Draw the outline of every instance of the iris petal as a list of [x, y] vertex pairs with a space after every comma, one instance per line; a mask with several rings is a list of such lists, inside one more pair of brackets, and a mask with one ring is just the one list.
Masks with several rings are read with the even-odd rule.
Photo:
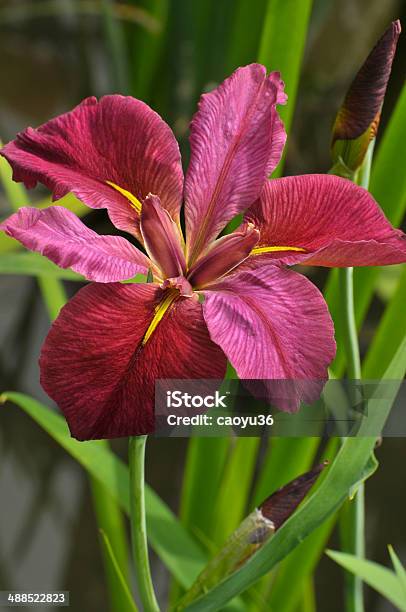
[[141, 344], [164, 292], [157, 285], [150, 284], [91, 284], [80, 290], [63, 309], [51, 329], [43, 346], [40, 360], [41, 382], [46, 391], [55, 401], [66, 416], [72, 435], [80, 440], [117, 437], [150, 433], [154, 428], [154, 403], [155, 383], [156, 379], [222, 379], [225, 373], [226, 359], [220, 348], [211, 341], [202, 314], [201, 306], [195, 299], [181, 298], [166, 312], [146, 344]]
[[406, 262], [406, 238], [402, 231], [393, 228], [371, 195], [364, 189], [355, 185], [351, 181], [332, 175], [302, 175], [268, 181], [258, 201], [246, 212], [245, 221], [252, 224], [260, 230], [260, 239], [257, 248], [280, 244], [291, 247], [301, 247], [305, 251], [296, 253], [284, 252], [253, 254], [251, 264], [260, 265], [265, 262], [277, 261], [287, 264], [305, 263], [311, 265], [338, 267], [385, 265]]
[[259, 195], [267, 176], [271, 173], [279, 161], [286, 138], [286, 133], [276, 111], [276, 104], [284, 103], [286, 99], [278, 72], [266, 76], [266, 69], [257, 63], [237, 70], [214, 91], [202, 96], [198, 110], [191, 124], [191, 159], [185, 182], [185, 212], [188, 262], [191, 266], [207, 246], [234, 216], [244, 211]]
[[[40, 181], [53, 192], [54, 199], [58, 199], [71, 192], [93, 209], [107, 208], [112, 222], [119, 228], [139, 237], [138, 226], [138, 211], [131, 204], [126, 194], [130, 193], [141, 203], [150, 191], [161, 197], [162, 204], [174, 219], [178, 220], [183, 188], [183, 175], [178, 144], [169, 126], [150, 108], [142, 102], [133, 98], [110, 94], [98, 100], [92, 97], [85, 100], [71, 111], [55, 118], [36, 129], [29, 128], [19, 134], [14, 141], [7, 144], [1, 151], [12, 166], [14, 180], [23, 182], [30, 189]], [[120, 188], [111, 188], [111, 183]]]
[[[203, 313], [212, 339], [222, 348], [241, 379], [261, 379], [263, 383], [255, 383], [252, 390], [256, 392], [259, 388], [268, 401], [274, 401], [278, 396], [278, 407], [289, 411], [297, 410], [301, 401], [310, 402], [316, 400], [327, 376], [327, 368], [335, 354], [334, 329], [326, 304], [319, 290], [302, 275], [273, 265], [266, 265], [257, 270], [238, 272], [214, 285], [204, 291]], [[281, 386], [284, 396], [279, 397]]]

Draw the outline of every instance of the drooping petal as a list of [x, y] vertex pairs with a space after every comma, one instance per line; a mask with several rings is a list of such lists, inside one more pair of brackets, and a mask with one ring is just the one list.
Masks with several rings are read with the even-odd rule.
[[55, 118], [36, 129], [28, 128], [0, 151], [12, 166], [14, 180], [24, 182], [27, 188], [32, 188], [40, 181], [53, 192], [54, 199], [58, 199], [71, 191], [91, 208], [107, 208], [111, 219], [118, 228], [137, 235], [138, 201], [142, 202], [149, 192], [157, 194], [176, 222], [178, 220], [183, 184], [183, 177], [178, 146], [170, 128], [154, 111], [141, 101], [119, 95], [108, 95], [97, 101], [95, 97], [88, 98], [71, 111]]
[[84, 225], [76, 215], [67, 209], [57, 206], [41, 210], [36, 208], [26, 207], [21, 208], [14, 214], [3, 222], [0, 227], [8, 235], [18, 240], [28, 249], [41, 253], [62, 268], [70, 268], [91, 280], [104, 283], [128, 279], [139, 273], [146, 273], [151, 264], [148, 258], [123, 237], [99, 235]]
[[146, 333], [162, 301], [163, 292], [153, 283], [124, 285], [120, 284], [101, 285], [91, 284], [80, 290], [63, 309], [53, 325], [43, 346], [40, 361], [42, 386], [66, 416], [72, 435], [81, 440], [145, 434], [154, 430], [154, 396], [156, 379], [218, 379], [224, 377], [226, 361], [224, 354], [210, 339], [202, 314], [201, 306], [194, 298], [181, 298], [173, 300], [146, 341]]
[[234, 216], [244, 211], [259, 195], [267, 175], [271, 173], [280, 159], [286, 136], [282, 123], [277, 114], [276, 105], [287, 101], [278, 73], [272, 73], [267, 77], [265, 68], [256, 63], [237, 70], [214, 91], [202, 96], [198, 111], [191, 124], [191, 159], [185, 182], [185, 207], [187, 246], [189, 264], [193, 263], [208, 244]]
[[224, 236], [213, 242], [206, 254], [200, 257], [196, 263], [191, 269], [188, 276], [189, 280], [194, 287], [202, 287], [218, 279], [235, 268], [239, 264], [247, 258], [258, 241], [259, 235], [259, 231], [249, 225], [241, 231], [235, 231], [232, 233]]
[[162, 272], [163, 278], [182, 276], [186, 267], [184, 253], [181, 244], [181, 236], [179, 228], [171, 218], [169, 214], [161, 205], [159, 198], [154, 195], [149, 195], [145, 200], [142, 207], [140, 228], [146, 250], [152, 260]]
[[[335, 353], [335, 346], [333, 325], [324, 300], [317, 288], [304, 277], [292, 271], [272, 265], [266, 265], [255, 271], [237, 272], [204, 291], [203, 313], [212, 339], [222, 348], [241, 379], [262, 379], [268, 400], [278, 398], [278, 407], [290, 411], [297, 409], [300, 401], [310, 402], [316, 399], [324, 381], [327, 377], [327, 368]], [[287, 386], [280, 386], [279, 381], [289, 381]], [[282, 388], [282, 398], [278, 395]]]
[[[260, 239], [254, 253], [262, 248], [262, 254], [253, 256], [258, 263], [277, 258], [284, 263], [291, 264], [303, 262], [309, 265], [332, 266], [336, 267], [384, 265], [400, 263], [406, 261], [406, 238], [403, 232], [392, 227], [371, 195], [364, 189], [343, 178], [330, 175], [302, 175], [268, 181], [258, 202], [250, 208], [245, 217], [246, 222], [253, 223], [260, 231]], [[304, 253], [288, 251], [267, 253], [265, 249], [277, 245], [304, 249]]]

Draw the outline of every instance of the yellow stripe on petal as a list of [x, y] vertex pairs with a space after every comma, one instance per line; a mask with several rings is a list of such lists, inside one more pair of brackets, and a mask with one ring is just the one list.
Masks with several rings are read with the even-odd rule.
[[140, 201], [130, 192], [122, 188], [114, 183], [110, 181], [106, 181], [106, 183], [120, 193], [129, 200], [130, 204], [140, 215], [141, 211], [142, 205]]
[[256, 247], [251, 251], [250, 255], [256, 255], [265, 253], [276, 252], [287, 251], [302, 252], [306, 252], [306, 249], [300, 247], [286, 246], [264, 246], [262, 247]]
[[146, 332], [142, 341], [142, 345], [145, 345], [148, 341], [160, 322], [176, 298], [180, 295], [178, 290], [170, 290], [168, 293], [155, 309], [155, 313], [153, 318]]

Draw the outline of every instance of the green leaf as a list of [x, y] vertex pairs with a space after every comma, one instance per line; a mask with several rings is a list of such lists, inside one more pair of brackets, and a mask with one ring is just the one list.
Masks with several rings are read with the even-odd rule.
[[[189, 439], [181, 496], [180, 509], [180, 518], [183, 525], [207, 548], [210, 541], [208, 535], [216, 518], [213, 511], [213, 500], [217, 498], [222, 473], [230, 444], [230, 439], [226, 437], [220, 438], [196, 438]], [[170, 601], [173, 605], [180, 597], [183, 592], [175, 582], [170, 589]]]
[[108, 58], [110, 65], [110, 80], [113, 85], [115, 90], [118, 90], [122, 94], [128, 94], [128, 84], [129, 80], [128, 69], [128, 61], [124, 36], [122, 25], [116, 17], [114, 13], [114, 4], [113, 0], [99, 0], [99, 4], [103, 20], [106, 45], [108, 49]]
[[402, 274], [400, 278], [396, 292], [386, 308], [383, 316], [373, 338], [363, 362], [362, 367], [363, 378], [370, 379], [378, 378], [386, 368], [390, 361], [392, 356], [396, 351], [402, 339], [406, 334], [406, 317], [404, 316], [406, 300], [406, 267], [405, 265]]
[[48, 312], [50, 320], [53, 321], [57, 318], [61, 309], [67, 302], [67, 297], [65, 289], [60, 279], [40, 275], [37, 279], [41, 291], [42, 297]]
[[213, 503], [217, 496], [219, 486], [231, 439], [225, 438], [190, 438], [189, 443], [183, 485], [180, 514], [182, 522], [188, 529], [206, 534], [210, 533], [212, 522], [214, 518], [212, 509]]
[[[98, 481], [106, 487], [110, 494], [119, 504], [128, 515], [129, 513], [129, 476], [127, 466], [115, 455], [107, 450], [102, 441], [79, 442], [71, 437], [65, 421], [61, 416], [37, 401], [23, 394], [15, 392], [5, 392], [0, 398], [2, 402], [9, 400], [18, 405], [28, 414]], [[204, 564], [206, 557], [203, 551], [177, 520], [171, 511], [151, 488], [146, 487], [147, 525], [151, 546], [180, 583], [186, 587], [194, 580]]]
[[[268, 608], [280, 612], [294, 612], [300, 603], [301, 591], [312, 574], [324, 551], [326, 544], [337, 519], [337, 515], [333, 514], [329, 519], [325, 521], [285, 558], [278, 567], [272, 583], [267, 587], [271, 594], [267, 600]], [[321, 460], [327, 459], [331, 462], [336, 454], [339, 443], [339, 438], [332, 438], [329, 442]], [[296, 584], [296, 588], [292, 589], [291, 584]]]
[[[116, 563], [119, 568], [120, 574], [128, 583], [129, 573], [129, 555], [127, 541], [126, 527], [122, 511], [118, 504], [103, 485], [93, 477], [89, 477], [97, 524], [106, 537], [109, 541]], [[112, 611], [116, 612], [131, 610], [128, 606], [127, 597], [120, 584], [121, 578], [118, 574], [103, 541], [101, 541], [102, 547], [102, 553], [107, 581]], [[107, 440], [105, 443], [106, 450], [110, 449]]]
[[[289, 133], [294, 111], [296, 97], [308, 27], [312, 6], [312, 0], [268, 0], [267, 10], [262, 33], [258, 57], [258, 61], [266, 66], [268, 70], [275, 70], [280, 72], [285, 85], [285, 90], [288, 95], [288, 103], [284, 106], [279, 106], [278, 111], [284, 123], [287, 133]], [[283, 162], [282, 160], [272, 176], [281, 176]]]
[[258, 49], [267, 8], [268, 0], [257, 0], [253, 3], [252, 0], [234, 0], [235, 8], [230, 29], [230, 35], [227, 53], [227, 63], [226, 70], [229, 74], [237, 68], [253, 62], [258, 55]]
[[[30, 201], [26, 191], [22, 184], [14, 182], [12, 179], [12, 173], [10, 165], [5, 158], [0, 156], [0, 179], [6, 195], [11, 207], [14, 211], [23, 206], [30, 206]], [[3, 146], [0, 140], [0, 148]]]
[[33, 276], [38, 276], [68, 280], [85, 282], [87, 280], [82, 276], [69, 269], [62, 269], [42, 255], [32, 252], [23, 252], [19, 253], [9, 253], [3, 254], [0, 258], [0, 274], [26, 275]]
[[156, 76], [159, 60], [162, 53], [165, 36], [165, 28], [168, 18], [169, 0], [138, 0], [137, 4], [137, 8], [143, 7], [148, 10], [149, 14], [156, 23], [156, 28], [148, 30], [138, 27], [136, 34], [132, 39], [133, 44], [132, 55], [132, 88], [135, 96], [144, 101], [149, 101], [151, 97], [151, 87]]
[[394, 605], [402, 611], [406, 611], [406, 604], [405, 597], [397, 576], [390, 570], [374, 562], [369, 561], [365, 559], [361, 559], [347, 553], [328, 550], [327, 555], [337, 563], [348, 571], [356, 575], [390, 601]]
[[210, 535], [212, 541], [216, 544], [222, 543], [226, 537], [234, 531], [242, 521], [247, 505], [251, 482], [255, 467], [260, 441], [260, 437], [240, 437], [235, 440], [227, 459], [217, 498], [214, 505], [212, 528]]
[[134, 601], [125, 578], [124, 577], [116, 558], [109, 540], [106, 534], [103, 530], [100, 530], [101, 537], [106, 554], [106, 556], [109, 560], [110, 566], [110, 571], [116, 576], [116, 586], [117, 594], [121, 603], [121, 608], [116, 608], [126, 612], [138, 612], [138, 609]]
[[388, 548], [391, 557], [392, 563], [402, 589], [405, 602], [406, 602], [406, 570], [399, 559], [391, 545], [389, 545]]
[[[309, 535], [336, 511], [354, 488], [372, 474], [376, 466], [369, 461], [376, 442], [376, 437], [363, 437], [368, 435], [369, 426], [361, 426], [357, 437], [345, 439], [334, 461], [320, 485], [308, 499], [284, 524], [276, 533], [272, 539], [266, 543], [239, 569], [203, 596], [188, 606], [187, 610], [195, 612], [202, 611], [219, 610], [228, 601], [243, 591], [273, 568], [293, 550]], [[383, 427], [398, 389], [393, 389], [393, 398], [384, 400], [376, 399], [370, 402], [369, 417], [377, 430]], [[403, 379], [406, 369], [406, 337], [385, 373], [385, 378], [395, 380]]]

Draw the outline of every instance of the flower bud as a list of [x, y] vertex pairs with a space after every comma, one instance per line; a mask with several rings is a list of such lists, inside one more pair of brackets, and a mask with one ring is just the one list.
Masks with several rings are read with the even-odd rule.
[[395, 21], [385, 32], [370, 53], [355, 77], [347, 93], [334, 123], [332, 143], [332, 155], [334, 163], [341, 166], [350, 176], [360, 168], [367, 152], [369, 145], [376, 135], [379, 123], [381, 110], [401, 28], [399, 21]]

